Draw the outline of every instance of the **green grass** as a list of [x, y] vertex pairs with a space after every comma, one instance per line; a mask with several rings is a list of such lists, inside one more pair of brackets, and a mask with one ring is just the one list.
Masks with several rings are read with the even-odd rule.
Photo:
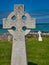
[[[33, 37], [28, 39], [28, 38], [26, 38], [26, 45], [27, 45], [27, 57], [28, 57], [28, 62], [32, 63], [31, 65], [49, 65], [49, 37], [47, 36], [47, 37], [43, 37], [43, 41], [42, 42], [40, 42], [37, 40], [38, 38], [37, 37]], [[33, 64], [34, 63], [34, 64]]]
[[[41, 42], [40, 43], [37, 39], [37, 37], [33, 36], [35, 37], [27, 38], [26, 36], [26, 43], [27, 53], [27, 57], [29, 64], [27, 65], [49, 65], [49, 37], [47, 36], [48, 37], [43, 37], [43, 41]], [[0, 41], [0, 65], [10, 65], [11, 61], [11, 55], [12, 43], [7, 41]]]
[[5, 41], [0, 41], [0, 65], [10, 65], [11, 56], [11, 52], [12, 46], [11, 42]]

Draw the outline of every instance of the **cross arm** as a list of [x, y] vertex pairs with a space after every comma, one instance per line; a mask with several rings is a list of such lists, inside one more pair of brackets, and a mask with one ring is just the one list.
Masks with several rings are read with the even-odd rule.
[[3, 28], [12, 28], [10, 27], [14, 26], [14, 22], [12, 20], [5, 18], [3, 20]]
[[35, 28], [36, 26], [36, 19], [35, 18], [31, 18], [31, 16], [27, 13], [25, 13], [26, 19], [24, 22], [24, 26], [26, 26], [28, 28]]

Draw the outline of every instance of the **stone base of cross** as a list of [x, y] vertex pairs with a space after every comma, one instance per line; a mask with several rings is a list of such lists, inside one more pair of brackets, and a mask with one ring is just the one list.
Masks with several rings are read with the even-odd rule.
[[11, 65], [27, 65], [27, 60], [26, 53], [26, 49], [25, 38], [25, 34], [24, 29], [25, 31], [25, 27], [28, 28], [35, 28], [35, 19], [34, 18], [32, 19], [31, 17], [28, 13], [24, 12], [24, 5], [15, 5], [14, 8], [14, 12], [11, 13], [8, 17], [3, 19], [3, 28], [7, 28], [11, 35], [12, 34], [13, 35], [13, 39], [12, 52], [11, 61]]

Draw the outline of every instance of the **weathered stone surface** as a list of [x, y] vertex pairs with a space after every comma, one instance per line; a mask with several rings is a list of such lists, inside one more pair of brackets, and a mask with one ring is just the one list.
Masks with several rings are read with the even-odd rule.
[[[11, 13], [8, 17], [3, 19], [3, 28], [8, 28], [9, 29], [13, 27], [13, 26], [16, 27], [16, 30], [8, 30], [13, 36], [13, 40], [12, 53], [11, 61], [11, 65], [27, 65], [27, 59], [26, 54], [26, 50], [25, 37], [25, 33], [22, 29], [23, 26], [26, 26], [28, 28], [35, 28], [35, 19], [32, 19], [30, 15], [29, 14], [24, 12], [24, 5], [15, 5], [14, 10], [15, 11]], [[21, 18], [24, 16], [27, 18], [25, 19]], [[12, 18], [15, 17], [17, 18], [13, 20]]]

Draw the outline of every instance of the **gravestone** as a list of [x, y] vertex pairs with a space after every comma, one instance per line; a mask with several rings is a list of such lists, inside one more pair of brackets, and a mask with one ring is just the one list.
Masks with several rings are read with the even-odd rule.
[[32, 17], [27, 13], [24, 11], [24, 5], [19, 4], [21, 5], [16, 5], [14, 6], [14, 10], [8, 17], [3, 19], [3, 28], [7, 28], [11, 35], [12, 34], [13, 35], [13, 39], [12, 52], [11, 61], [11, 65], [27, 65], [27, 61], [26, 50], [25, 38], [25, 34], [26, 35], [24, 30], [26, 30], [26, 28], [35, 28], [35, 19], [34, 18], [30, 18]]
[[41, 31], [38, 31], [38, 41], [42, 41]]

